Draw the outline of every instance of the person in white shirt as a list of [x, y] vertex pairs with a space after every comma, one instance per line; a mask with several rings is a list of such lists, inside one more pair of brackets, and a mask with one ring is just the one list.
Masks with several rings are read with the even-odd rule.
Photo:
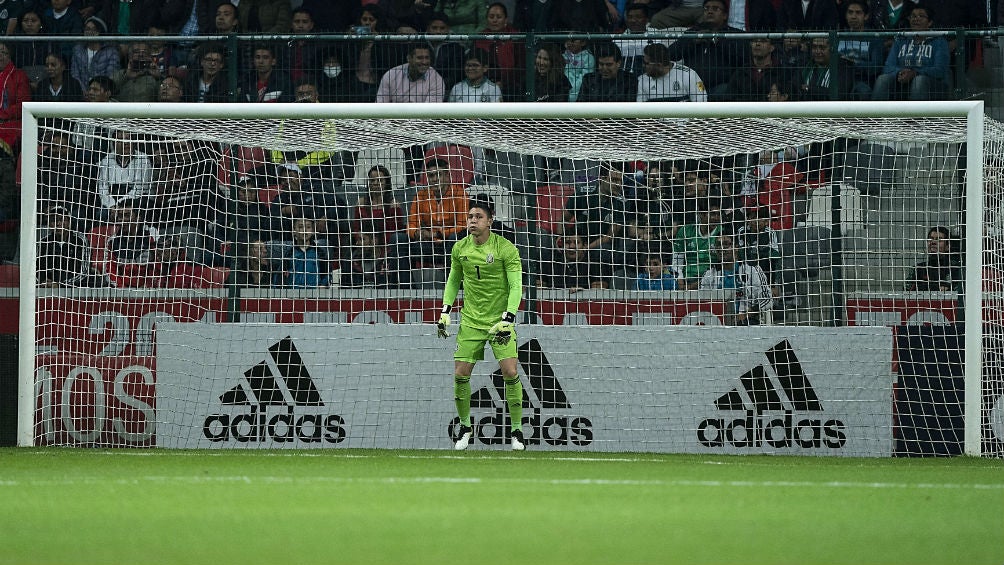
[[768, 277], [759, 265], [746, 263], [736, 249], [733, 237], [729, 235], [720, 235], [713, 250], [716, 260], [704, 274], [698, 288], [703, 290], [734, 289], [734, 309], [726, 315], [726, 325], [770, 325], [772, 321], [773, 296]]
[[103, 216], [107, 219], [109, 211], [117, 206], [121, 200], [142, 198], [147, 194], [152, 178], [152, 163], [147, 155], [135, 149], [131, 132], [119, 131], [114, 134], [115, 141], [113, 150], [98, 162], [97, 187], [103, 210]]
[[645, 47], [644, 52], [645, 74], [638, 77], [637, 102], [656, 101], [677, 101], [708, 102], [708, 94], [700, 77], [694, 70], [679, 63], [675, 63], [670, 59], [668, 48], [661, 44], [652, 44]]
[[465, 57], [464, 71], [466, 78], [453, 86], [448, 96], [448, 102], [502, 102], [502, 90], [487, 77], [489, 57], [488, 53], [479, 49], [472, 49]]

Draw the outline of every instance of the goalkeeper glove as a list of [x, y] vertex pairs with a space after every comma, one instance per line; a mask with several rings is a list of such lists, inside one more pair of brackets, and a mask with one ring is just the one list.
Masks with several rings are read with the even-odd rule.
[[441, 314], [437, 323], [437, 335], [441, 338], [447, 338], [448, 336], [447, 327], [451, 324], [450, 313], [453, 307], [450, 305], [444, 305], [442, 308]]
[[489, 329], [488, 336], [492, 343], [499, 345], [504, 345], [508, 343], [512, 337], [514, 330], [514, 324], [516, 320], [516, 314], [509, 312], [505, 312], [502, 316], [501, 320], [494, 325]]

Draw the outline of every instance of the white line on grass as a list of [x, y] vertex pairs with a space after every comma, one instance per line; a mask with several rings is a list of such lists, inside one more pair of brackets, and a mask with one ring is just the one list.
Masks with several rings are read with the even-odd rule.
[[235, 475], [231, 476], [143, 476], [131, 478], [107, 479], [92, 477], [68, 477], [57, 479], [0, 480], [0, 487], [40, 487], [90, 485], [137, 485], [149, 483], [170, 484], [217, 484], [226, 483], [259, 484], [441, 484], [532, 484], [560, 486], [687, 487], [730, 488], [759, 488], [792, 487], [834, 489], [878, 489], [969, 490], [1004, 491], [1004, 484], [856, 482], [840, 481], [725, 481], [703, 480], [636, 480], [614, 479], [562, 479], [439, 477], [376, 477], [372, 478], [316, 476], [257, 476]]

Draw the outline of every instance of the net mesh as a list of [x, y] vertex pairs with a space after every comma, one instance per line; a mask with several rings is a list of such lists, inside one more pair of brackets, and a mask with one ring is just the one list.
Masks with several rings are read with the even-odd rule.
[[[337, 412], [311, 411], [317, 426], [289, 429], [358, 446], [435, 447], [456, 430], [448, 389], [405, 381], [413, 375], [448, 373], [449, 351], [420, 337], [413, 324], [437, 318], [451, 242], [464, 235], [468, 197], [487, 197], [495, 207], [498, 232], [515, 243], [524, 265], [526, 339], [519, 345], [526, 406], [538, 419], [540, 445], [619, 451], [640, 426], [647, 450], [922, 455], [962, 452], [962, 304], [965, 214], [965, 118], [371, 119], [117, 119], [44, 119], [39, 128], [38, 207], [37, 395], [36, 442], [87, 445], [225, 446], [234, 437], [260, 433], [256, 423], [230, 424], [254, 412], [264, 426], [284, 409], [297, 418], [308, 408], [288, 367], [314, 367], [305, 379], [344, 402]], [[985, 313], [984, 452], [1000, 454], [1000, 324], [1002, 127], [985, 121]], [[292, 342], [247, 326], [248, 322], [377, 324], [372, 334], [290, 329]], [[727, 338], [731, 346], [692, 355], [700, 336], [666, 331], [680, 325], [753, 326]], [[474, 411], [494, 415], [505, 396], [487, 362]], [[400, 394], [415, 400], [422, 424], [416, 432], [394, 415]], [[667, 390], [693, 414], [661, 429]], [[665, 376], [666, 368], [686, 368], [705, 387], [678, 391], [679, 379]], [[764, 448], [763, 432], [777, 419], [788, 444]], [[486, 446], [505, 435], [504, 419], [485, 423]], [[169, 354], [155, 350], [155, 328], [170, 328]], [[206, 334], [164, 322], [224, 324]], [[628, 406], [608, 406], [610, 394], [631, 394]], [[890, 335], [870, 333], [874, 327], [892, 327]], [[609, 327], [628, 325], [631, 332], [609, 333]], [[817, 412], [836, 411], [833, 424]], [[209, 415], [199, 402], [219, 405]], [[446, 196], [428, 196], [438, 184]], [[833, 390], [818, 382], [833, 376]]]

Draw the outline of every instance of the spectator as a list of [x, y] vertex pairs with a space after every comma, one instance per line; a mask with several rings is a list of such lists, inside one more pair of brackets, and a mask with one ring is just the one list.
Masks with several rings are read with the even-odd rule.
[[[396, 49], [386, 49], [386, 42], [379, 45], [371, 40], [349, 42], [348, 60], [350, 69], [355, 75], [356, 81], [366, 86], [361, 90], [376, 92], [382, 76], [388, 69], [401, 63], [396, 58], [397, 53]], [[355, 25], [348, 30], [354, 35], [367, 37], [379, 33], [386, 33], [390, 31], [383, 20], [382, 12], [377, 4], [368, 4], [362, 8], [360, 15]], [[372, 97], [365, 101], [373, 101]]]
[[577, 233], [585, 238], [587, 249], [613, 249], [627, 222], [626, 204], [623, 195], [623, 168], [619, 164], [603, 163], [600, 168], [600, 175], [595, 188], [590, 187], [575, 194], [567, 202], [563, 214], [564, 226], [561, 230], [563, 234], [573, 224]]
[[816, 101], [829, 100], [851, 100], [854, 81], [853, 70], [843, 59], [838, 59], [836, 63], [836, 71], [835, 75], [831, 63], [831, 47], [829, 39], [824, 37], [811, 39], [811, 51], [812, 63], [803, 70], [800, 88], [800, 100]]
[[[78, 11], [69, 7], [73, 0], [50, 0], [49, 7], [42, 15], [42, 25], [48, 35], [61, 35], [78, 36], [82, 35], [84, 23]], [[63, 55], [68, 59], [72, 57], [73, 43], [65, 42], [60, 44], [60, 49]]]
[[0, 35], [16, 35], [25, 7], [20, 2], [16, 3], [12, 2], [0, 2]]
[[382, 165], [375, 165], [368, 171], [367, 193], [359, 197], [353, 213], [352, 232], [356, 234], [360, 233], [367, 229], [373, 230], [379, 240], [383, 242], [394, 241], [406, 228], [406, 220], [402, 206], [393, 195], [390, 171]]
[[577, 100], [583, 102], [596, 102], [635, 101], [637, 97], [637, 76], [621, 69], [621, 52], [615, 43], [602, 43], [596, 46], [596, 71], [585, 75], [582, 84]]
[[[184, 162], [184, 153], [178, 152], [156, 168], [155, 178], [146, 200], [147, 219], [163, 234], [172, 230], [190, 232], [195, 230], [211, 234], [215, 232], [216, 212], [222, 207], [210, 185], [201, 180], [195, 168]], [[202, 259], [201, 253], [193, 258]]]
[[622, 69], [638, 76], [645, 72], [644, 59], [644, 49], [648, 44], [659, 43], [668, 46], [668, 41], [649, 38], [648, 35], [654, 26], [649, 25], [649, 5], [636, 2], [628, 5], [625, 10], [625, 17], [626, 27], [621, 35], [626, 38], [612, 40], [619, 49], [622, 56]]
[[78, 81], [71, 76], [65, 60], [60, 52], [52, 52], [45, 59], [46, 71], [46, 76], [39, 85], [36, 94], [32, 97], [36, 101], [48, 101], [55, 102], [59, 101], [72, 102], [84, 101], [83, 91]]
[[226, 51], [223, 45], [218, 43], [204, 43], [197, 51], [196, 57], [200, 64], [196, 69], [197, 72], [189, 72], [186, 79], [185, 96], [185, 102], [229, 102], [233, 100], [233, 94], [229, 87], [226, 69], [227, 62]]
[[28, 78], [24, 71], [16, 67], [11, 58], [11, 48], [9, 43], [0, 42], [0, 159], [12, 159], [17, 156], [21, 137], [21, 125], [22, 103], [31, 101], [31, 91]]
[[[489, 54], [490, 79], [499, 85], [507, 101], [524, 101], [524, 69], [525, 49], [523, 42], [506, 39], [482, 39], [474, 41], [474, 47], [483, 50]], [[501, 2], [493, 2], [487, 9], [484, 28], [479, 32], [484, 35], [499, 35], [520, 33], [517, 29], [510, 24], [509, 9]]]
[[164, 8], [165, 1], [161, 0], [102, 0], [100, 10], [88, 14], [85, 18], [94, 17], [100, 17], [107, 25], [107, 32], [113, 35], [141, 35], [146, 33], [151, 24], [156, 22], [161, 16], [162, 9], [170, 13], [171, 7]]
[[563, 69], [564, 61], [554, 44], [543, 44], [537, 51], [535, 59], [535, 68], [534, 97], [537, 102], [568, 102], [571, 89], [571, 85]]
[[237, 258], [233, 267], [228, 274], [226, 285], [245, 288], [270, 287], [277, 275], [274, 269], [273, 262], [270, 257], [268, 243], [258, 239], [238, 244], [237, 249]]
[[593, 253], [586, 246], [583, 237], [571, 231], [557, 239], [555, 248], [551, 251], [550, 256], [539, 264], [538, 286], [546, 288], [565, 289], [574, 292], [593, 288], [600, 289], [609, 287], [609, 266], [593, 258]]
[[[889, 53], [882, 73], [876, 80], [872, 95], [872, 100], [890, 100], [904, 93], [911, 100], [927, 100], [940, 98], [947, 94], [947, 88], [950, 70], [950, 48], [947, 40], [941, 36], [932, 36], [917, 35], [896, 38]], [[911, 31], [918, 32], [930, 30], [934, 21], [934, 15], [929, 8], [919, 5], [911, 10], [908, 17]]]
[[698, 222], [682, 225], [676, 233], [673, 246], [674, 259], [673, 263], [682, 276], [680, 286], [687, 289], [697, 289], [702, 277], [711, 267], [711, 250], [716, 240], [722, 233], [722, 228], [720, 224], [720, 210], [717, 204], [706, 200], [698, 200]]
[[275, 102], [293, 102], [293, 88], [288, 74], [284, 71], [276, 69], [276, 61], [274, 47], [265, 44], [255, 46], [253, 53], [253, 60], [254, 70], [245, 75], [243, 90], [246, 102], [270, 103]]
[[949, 291], [960, 292], [963, 281], [963, 273], [957, 239], [946, 226], [934, 226], [927, 232], [927, 260], [917, 264], [912, 271], [906, 282], [906, 290], [923, 292], [938, 291]]
[[43, 134], [38, 170], [38, 182], [39, 202], [58, 205], [67, 209], [71, 218], [75, 218], [78, 223], [75, 229], [82, 232], [88, 231], [92, 222], [96, 217], [99, 205], [94, 188], [96, 175], [94, 163], [85, 159], [82, 151], [72, 144], [70, 133], [56, 128]]
[[231, 232], [227, 240], [233, 243], [243, 244], [258, 240], [265, 241], [278, 240], [282, 237], [275, 233], [278, 227], [277, 218], [273, 216], [273, 208], [260, 200], [257, 176], [251, 175], [242, 178], [238, 181], [236, 191], [237, 198], [235, 207]]
[[642, 291], [660, 291], [677, 290], [677, 283], [676, 276], [672, 268], [664, 264], [662, 256], [657, 253], [647, 255], [643, 268], [640, 270], [635, 282], [634, 289]]
[[328, 255], [324, 247], [317, 244], [314, 219], [299, 217], [292, 221], [292, 245], [281, 260], [281, 269], [274, 275], [274, 285], [292, 288], [313, 288], [329, 285], [331, 267]]
[[774, 0], [732, 0], [728, 7], [728, 25], [733, 28], [747, 32], [764, 31], [773, 31], [777, 29], [777, 18]]
[[158, 102], [165, 102], [179, 103], [184, 101], [183, 96], [183, 85], [180, 79], [173, 76], [167, 76], [160, 82], [158, 94]]
[[294, 221], [298, 218], [304, 218], [312, 220], [311, 228], [318, 234], [324, 234], [336, 237], [340, 230], [337, 216], [332, 218], [331, 226], [328, 221], [328, 208], [334, 208], [334, 212], [345, 209], [346, 205], [334, 196], [315, 189], [309, 183], [304, 183], [299, 167], [294, 164], [286, 164], [278, 167], [280, 190], [271, 202], [272, 208], [271, 214], [279, 223], [278, 227], [284, 235], [292, 233]]
[[692, 27], [698, 25], [702, 20], [707, 18], [707, 13], [704, 9], [707, 3], [702, 0], [680, 0], [672, 2], [666, 7], [652, 15], [652, 27], [658, 29]]
[[210, 30], [206, 30], [206, 34], [213, 33], [220, 35], [224, 35], [237, 34], [241, 33], [241, 25], [237, 7], [229, 1], [223, 1], [217, 5], [214, 18], [214, 29]]
[[[467, 51], [463, 43], [455, 40], [435, 40], [430, 39], [429, 43], [432, 49], [432, 65], [443, 78], [445, 85], [450, 86], [458, 83], [464, 75], [465, 52]], [[441, 12], [434, 12], [428, 17], [425, 32], [429, 35], [449, 35], [451, 31], [449, 18]]]
[[[871, 98], [872, 85], [882, 69], [885, 61], [885, 47], [882, 38], [870, 38], [866, 36], [842, 36], [838, 44], [837, 50], [840, 57], [851, 65], [854, 73], [854, 84], [852, 91], [856, 99], [866, 100]], [[851, 0], [844, 3], [844, 17], [848, 31], [864, 33], [872, 29], [870, 22], [869, 6], [867, 0]]]
[[342, 259], [340, 271], [341, 285], [348, 287], [362, 287], [375, 288], [397, 287], [400, 268], [392, 263], [388, 256], [387, 250], [381, 233], [370, 227], [354, 234], [349, 256]]
[[[452, 183], [448, 162], [444, 159], [432, 159], [425, 163], [427, 186], [419, 190], [409, 207], [407, 233], [412, 266], [416, 263], [443, 264], [448, 257], [454, 243], [464, 235], [467, 226], [466, 219], [469, 201], [463, 187]], [[394, 256], [405, 256], [399, 249]]]
[[[722, 100], [727, 92], [729, 79], [732, 73], [746, 65], [746, 51], [741, 41], [723, 37], [701, 38], [693, 36], [685, 36], [672, 44], [669, 48], [670, 59], [674, 61], [682, 61], [702, 78], [710, 100]], [[695, 33], [730, 33], [740, 31], [728, 26], [727, 13], [728, 7], [727, 0], [703, 0], [703, 20], [687, 31]]]
[[889, 30], [906, 29], [908, 26], [908, 18], [906, 17], [911, 7], [917, 3], [917, 0], [911, 0], [908, 2], [905, 0], [871, 0], [872, 9], [871, 9], [873, 25], [880, 30]]
[[108, 276], [115, 287], [146, 287], [157, 286], [157, 277], [154, 253], [159, 239], [159, 234], [156, 229], [146, 224], [134, 206], [134, 201], [130, 198], [119, 199], [109, 214], [117, 230], [106, 242], [108, 261]]
[[780, 61], [775, 55], [775, 46], [768, 38], [755, 38], [750, 41], [750, 55], [747, 66], [739, 69], [733, 73], [729, 81], [727, 92], [728, 99], [736, 101], [765, 101], [772, 84], [787, 84], [791, 82], [790, 73], [781, 67]]
[[[15, 65], [27, 74], [33, 93], [35, 93], [41, 80], [45, 77], [45, 58], [53, 50], [53, 44], [47, 41], [35, 40], [18, 42], [14, 51], [13, 57]], [[27, 9], [18, 17], [11, 18], [18, 23], [14, 36], [29, 37], [42, 35], [42, 19], [40, 13], [33, 9]], [[19, 8], [14, 4], [8, 13], [16, 13]]]
[[343, 64], [343, 57], [339, 48], [329, 48], [322, 56], [321, 72], [318, 77], [319, 98], [321, 102], [329, 103], [334, 102], [364, 102], [374, 100], [376, 93], [376, 85], [368, 85], [359, 81], [354, 72], [347, 72]]
[[703, 82], [695, 71], [681, 64], [673, 62], [669, 57], [669, 52], [667, 46], [660, 44], [650, 44], [644, 48], [645, 73], [638, 78], [637, 102], [658, 101], [680, 101], [703, 102], [708, 101], [708, 95]]
[[241, 28], [241, 33], [259, 33], [265, 35], [287, 33], [291, 25], [291, 3], [287, 0], [262, 0], [248, 1], [239, 2], [238, 9], [239, 18], [242, 23]]
[[71, 74], [79, 82], [82, 87], [86, 88], [91, 78], [98, 76], [105, 76], [112, 77], [114, 73], [120, 69], [120, 56], [118, 48], [113, 44], [105, 43], [100, 37], [107, 34], [107, 27], [104, 21], [96, 17], [91, 17], [84, 23], [83, 34], [91, 38], [88, 42], [75, 44], [72, 48]]
[[574, 38], [565, 41], [565, 50], [563, 54], [564, 64], [564, 73], [570, 84], [569, 101], [574, 102], [577, 98], [585, 75], [594, 72], [596, 65], [595, 58], [588, 48], [586, 40]]
[[431, 49], [426, 45], [415, 43], [410, 46], [408, 50], [407, 62], [387, 71], [381, 78], [376, 97], [376, 102], [443, 102], [445, 98], [445, 86], [442, 78], [436, 70], [431, 67]]
[[698, 287], [703, 290], [735, 289], [733, 311], [726, 314], [726, 325], [746, 326], [751, 325], [770, 325], [772, 321], [773, 297], [771, 288], [765, 273], [757, 266], [746, 263], [736, 249], [732, 236], [722, 235], [717, 238], [713, 251], [715, 260], [705, 272]]
[[770, 227], [771, 217], [769, 208], [761, 206], [751, 206], [746, 213], [746, 223], [737, 229], [736, 238], [736, 243], [743, 252], [747, 261], [760, 267], [767, 275], [769, 280], [773, 281], [780, 261], [779, 240], [777, 232]]
[[[302, 39], [292, 39], [282, 50], [280, 60], [280, 67], [288, 72], [291, 80], [294, 84], [305, 79], [312, 78], [322, 64], [320, 52], [323, 44], [317, 41], [309, 41]], [[310, 11], [301, 7], [292, 12], [291, 27], [282, 33], [291, 33], [295, 35], [307, 35], [316, 33], [314, 20]]]
[[183, 80], [187, 73], [187, 63], [183, 63], [181, 51], [174, 43], [168, 43], [161, 39], [167, 32], [166, 28], [155, 22], [147, 27], [148, 44], [151, 59], [161, 77], [174, 76]]
[[109, 212], [117, 207], [122, 200], [130, 201], [130, 208], [149, 192], [152, 179], [152, 165], [148, 156], [136, 149], [132, 132], [115, 131], [113, 150], [98, 162], [97, 187], [100, 200], [104, 210], [103, 216], [108, 216]]
[[161, 78], [159, 69], [151, 56], [148, 43], [143, 42], [131, 43], [128, 49], [128, 60], [126, 68], [115, 71], [111, 76], [113, 82], [115, 86], [115, 98], [121, 102], [153, 102], [158, 100], [159, 94], [159, 86]]
[[466, 78], [452, 87], [448, 97], [448, 102], [502, 102], [502, 95], [500, 88], [486, 76], [489, 70], [487, 52], [473, 48], [465, 57], [464, 70]]
[[[310, 184], [332, 193], [343, 188], [342, 183], [344, 179], [343, 163], [352, 158], [350, 152], [329, 151], [323, 150], [307, 151], [303, 150], [291, 151], [271, 150], [270, 155], [272, 163], [295, 165], [303, 178], [309, 179]], [[312, 78], [304, 78], [294, 86], [294, 95], [296, 103], [319, 103], [320, 96], [317, 84]], [[335, 127], [332, 123], [324, 122], [322, 138], [327, 139], [333, 139], [337, 133]]]
[[800, 31], [827, 30], [837, 29], [840, 25], [840, 16], [838, 2], [834, 0], [781, 0], [776, 17], [777, 25], [779, 29]]
[[90, 265], [90, 249], [86, 238], [73, 228], [73, 220], [69, 211], [64, 207], [56, 205], [49, 209], [46, 233], [38, 243], [36, 276], [38, 286], [51, 288], [68, 287], [85, 287], [104, 286], [102, 276], [92, 272]]

